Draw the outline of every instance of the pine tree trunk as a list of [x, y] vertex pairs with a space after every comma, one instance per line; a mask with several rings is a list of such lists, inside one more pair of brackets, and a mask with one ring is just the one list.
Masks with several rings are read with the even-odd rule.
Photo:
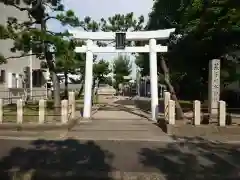
[[[46, 58], [47, 65], [50, 73], [52, 77], [53, 84], [53, 88], [54, 106], [54, 115], [55, 113], [56, 117], [60, 117], [58, 116], [61, 111], [60, 112], [61, 106], [60, 89], [60, 84], [59, 79], [58, 79], [56, 70], [55, 65], [53, 62], [56, 60], [54, 59], [50, 59]], [[42, 32], [46, 32], [46, 23], [44, 19], [42, 19], [41, 26], [41, 30]], [[46, 43], [44, 41], [43, 43], [45, 58], [48, 52], [48, 47]], [[55, 56], [52, 57], [55, 58]]]
[[59, 80], [56, 73], [55, 72], [51, 72], [52, 76], [53, 86], [54, 104], [54, 111], [55, 115], [59, 115], [59, 114], [61, 111], [61, 105], [60, 90], [60, 85]]
[[81, 77], [80, 82], [80, 84], [82, 84], [80, 89], [78, 93], [78, 98], [81, 97], [82, 94], [84, 89], [84, 83], [85, 79], [84, 81], [85, 76], [84, 73]]
[[174, 88], [171, 83], [170, 81], [169, 70], [167, 66], [166, 62], [162, 56], [160, 62], [164, 75], [164, 80], [171, 94], [172, 99], [175, 101], [176, 105], [176, 119], [183, 119], [185, 118], [184, 115], [183, 111], [176, 95]]
[[96, 78], [94, 77], [93, 77], [92, 90], [92, 106], [94, 104], [95, 94]]
[[64, 94], [66, 100], [68, 97], [68, 73], [66, 72], [64, 72], [64, 81], [65, 79], [64, 84]]

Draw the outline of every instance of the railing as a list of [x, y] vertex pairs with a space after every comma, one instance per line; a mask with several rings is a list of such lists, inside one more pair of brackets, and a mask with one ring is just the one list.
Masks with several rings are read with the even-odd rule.
[[44, 99], [39, 100], [37, 104], [31, 103], [25, 103], [22, 99], [18, 99], [16, 104], [6, 105], [4, 105], [3, 100], [4, 99], [0, 99], [0, 122], [1, 124], [6, 123], [18, 123], [16, 124], [31, 123], [41, 124], [50, 123], [56, 123], [58, 122], [62, 124], [67, 124], [70, 120], [75, 118], [76, 116], [76, 108], [75, 93], [73, 92], [69, 92], [69, 99], [67, 100], [62, 100], [61, 102], [61, 106], [59, 107], [49, 106], [46, 100]]
[[[192, 108], [188, 107], [187, 106], [184, 110], [183, 108], [184, 112], [189, 112], [189, 114], [185, 113], [186, 117], [186, 118], [190, 119], [191, 124], [195, 125], [196, 126], [203, 124], [210, 124], [212, 120], [212, 122], [216, 123], [220, 126], [224, 127], [224, 126], [233, 124], [232, 121], [233, 116], [231, 114], [227, 113], [227, 109], [229, 112], [229, 108], [228, 110], [225, 101], [220, 101], [218, 102], [218, 106], [215, 108], [211, 108], [211, 109], [216, 112], [210, 113], [208, 113], [208, 107], [204, 106], [202, 106], [201, 101], [197, 100], [194, 100], [192, 104]], [[165, 91], [164, 96], [164, 118], [168, 123], [173, 125], [176, 124], [176, 115], [175, 108], [176, 110], [176, 105], [175, 101], [170, 99], [170, 93]]]

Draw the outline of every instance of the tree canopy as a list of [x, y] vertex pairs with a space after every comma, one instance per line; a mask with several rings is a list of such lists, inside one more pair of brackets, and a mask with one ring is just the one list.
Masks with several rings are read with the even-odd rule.
[[115, 82], [115, 86], [118, 87], [119, 84], [124, 82], [124, 76], [129, 76], [131, 72], [131, 64], [130, 59], [126, 56], [121, 55], [119, 56], [115, 59], [114, 58], [113, 66], [113, 70]]
[[99, 83], [101, 83], [105, 82], [106, 76], [110, 73], [109, 64], [108, 62], [102, 59], [99, 61], [94, 63], [93, 68], [93, 74], [96, 79], [98, 79]]
[[[60, 22], [64, 26], [80, 27], [85, 31], [128, 31], [142, 29], [144, 20], [143, 15], [136, 19], [133, 13], [129, 13], [125, 15], [117, 14], [107, 19], [102, 18], [100, 22], [94, 21], [88, 16], [81, 20], [75, 14], [72, 10], [64, 11], [63, 0], [0, 0], [0, 3], [13, 7], [24, 13], [26, 13], [29, 18], [24, 21], [19, 21], [17, 16], [8, 17], [6, 24], [0, 24], [0, 39], [10, 39], [14, 41], [13, 46], [11, 49], [12, 52], [20, 52], [19, 56], [6, 57], [0, 56], [1, 63], [5, 63], [8, 59], [26, 56], [33, 55], [42, 60], [46, 60], [45, 66], [49, 69], [52, 78], [54, 91], [54, 104], [59, 107], [60, 103], [60, 88], [59, 81], [56, 74], [58, 72], [64, 70], [72, 71], [77, 63], [83, 63], [86, 61], [74, 61], [82, 59], [78, 56], [76, 59], [73, 50], [75, 45], [76, 45], [74, 41], [70, 41], [70, 35], [66, 32], [58, 33], [49, 31], [46, 27], [48, 21], [54, 19]], [[50, 46], [54, 48], [54, 53], [56, 61], [53, 60], [52, 53], [48, 51]], [[99, 45], [106, 45], [104, 42], [95, 42]], [[36, 28], [38, 24], [42, 28]], [[32, 54], [28, 53], [32, 52]], [[48, 13], [53, 12], [55, 13]]]
[[[208, 64], [211, 59], [221, 59], [222, 80], [226, 83], [239, 77], [236, 73], [234, 69], [238, 63], [238, 59], [235, 53], [239, 49], [240, 27], [240, 3], [236, 0], [184, 0], [156, 0], [153, 5], [153, 9], [149, 16], [149, 21], [146, 29], [151, 30], [171, 28], [176, 28], [176, 32], [171, 37], [169, 41], [160, 43], [169, 45], [169, 52], [163, 55], [170, 69], [171, 73], [179, 74], [171, 81], [180, 84], [183, 89], [185, 84], [193, 83], [192, 84], [196, 89], [196, 91], [200, 88], [207, 93], [208, 71]], [[136, 62], [142, 69], [143, 74], [149, 74], [148, 55], [141, 55]], [[190, 93], [186, 93], [187, 87], [185, 85], [186, 89], [184, 89], [185, 95]], [[161, 67], [158, 72], [162, 72]], [[195, 93], [191, 90], [191, 95]]]

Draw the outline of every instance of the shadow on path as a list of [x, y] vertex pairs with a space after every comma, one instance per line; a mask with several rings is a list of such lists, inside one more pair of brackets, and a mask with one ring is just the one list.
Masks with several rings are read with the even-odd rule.
[[99, 179], [111, 179], [110, 177], [108, 178], [108, 172], [113, 171], [110, 165], [113, 157], [111, 153], [103, 150], [97, 145], [93, 141], [89, 141], [84, 143], [80, 143], [79, 141], [69, 139], [69, 140], [60, 141], [40, 140], [33, 141], [28, 145], [23, 148], [20, 147], [14, 148], [11, 150], [8, 156], [4, 157], [0, 160], [0, 180], [8, 180], [12, 179], [21, 180], [57, 180], [88, 179], [86, 176], [91, 175], [93, 176], [89, 179], [95, 179], [94, 175]]
[[[188, 138], [185, 142], [173, 143], [168, 144], [166, 148], [153, 149], [149, 148], [142, 148], [139, 154], [141, 163], [146, 167], [156, 168], [164, 175], [166, 180], [219, 180], [223, 179], [234, 180], [240, 179], [240, 146], [235, 145], [218, 144], [210, 142], [201, 138]], [[196, 140], [201, 143], [194, 143], [195, 139]], [[180, 140], [176, 137], [172, 137], [176, 140]]]

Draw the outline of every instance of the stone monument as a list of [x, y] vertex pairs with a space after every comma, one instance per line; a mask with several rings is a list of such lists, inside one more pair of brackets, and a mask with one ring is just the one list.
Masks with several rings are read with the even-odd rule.
[[220, 98], [220, 60], [216, 59], [214, 59], [209, 62], [209, 74], [208, 91], [208, 111], [210, 115], [210, 118], [215, 117], [218, 115], [218, 106]]

